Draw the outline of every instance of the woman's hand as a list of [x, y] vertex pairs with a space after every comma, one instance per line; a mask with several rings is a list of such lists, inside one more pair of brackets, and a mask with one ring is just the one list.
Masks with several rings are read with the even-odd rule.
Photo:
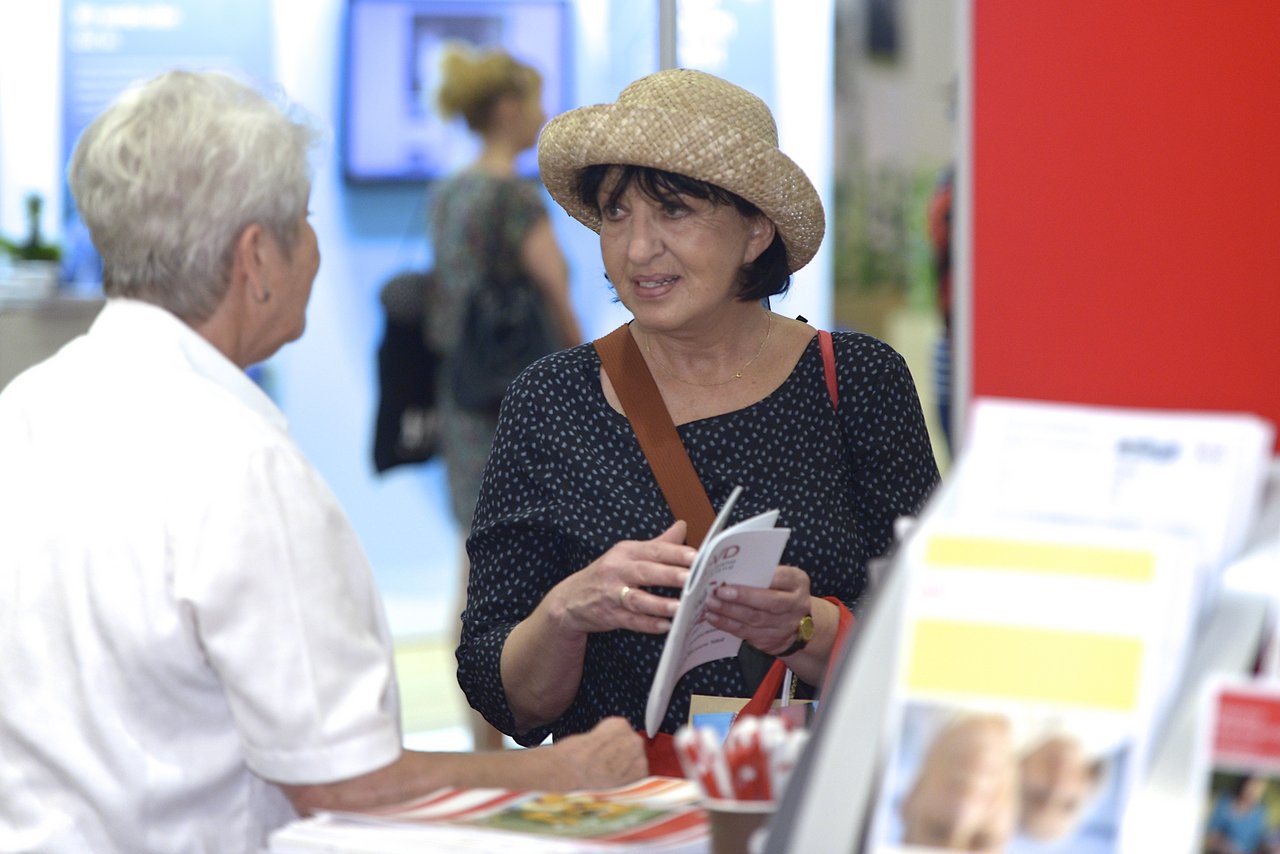
[[556, 624], [564, 631], [585, 634], [623, 629], [647, 633], [661, 633], [668, 630], [679, 603], [679, 599], [646, 592], [642, 587], [683, 587], [696, 551], [684, 543], [686, 524], [679, 520], [657, 537], [646, 541], [621, 541], [583, 569], [560, 582], [546, 597]]
[[556, 771], [566, 779], [556, 788], [573, 789], [604, 789], [623, 785], [644, 777], [649, 771], [643, 740], [631, 727], [626, 718], [610, 717], [601, 721], [591, 731], [556, 740], [550, 749], [557, 752]]
[[710, 624], [744, 640], [763, 652], [773, 655], [783, 652], [795, 642], [801, 620], [809, 614], [814, 622], [814, 635], [806, 646], [785, 659], [788, 667], [809, 685], [821, 685], [838, 629], [840, 616], [837, 606], [825, 600], [811, 597], [809, 575], [797, 567], [782, 565], [776, 569], [768, 589], [736, 585], [721, 585], [707, 598], [706, 613]]
[[647, 593], [642, 586], [682, 588], [696, 551], [685, 543], [686, 523], [677, 522], [651, 541], [620, 541], [585, 568], [569, 576], [551, 589], [531, 614], [512, 630], [502, 651], [501, 677], [518, 733], [550, 723], [563, 714], [577, 695], [589, 634], [623, 628], [646, 633], [661, 633], [669, 630], [679, 599]]
[[812, 604], [809, 575], [797, 567], [783, 565], [776, 568], [769, 589], [727, 584], [718, 586], [707, 600], [707, 619], [714, 626], [742, 639], [763, 652], [773, 655], [783, 651], [795, 641], [798, 626], [805, 615], [811, 614]]

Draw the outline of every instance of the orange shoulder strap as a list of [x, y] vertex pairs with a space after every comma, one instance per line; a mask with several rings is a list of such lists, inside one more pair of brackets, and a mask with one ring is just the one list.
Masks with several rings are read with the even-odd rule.
[[715, 518], [713, 507], [687, 453], [654, 380], [634, 339], [625, 324], [603, 337], [595, 340], [593, 344], [664, 496], [675, 518], [685, 520], [688, 526], [687, 543], [695, 547], [700, 545]]

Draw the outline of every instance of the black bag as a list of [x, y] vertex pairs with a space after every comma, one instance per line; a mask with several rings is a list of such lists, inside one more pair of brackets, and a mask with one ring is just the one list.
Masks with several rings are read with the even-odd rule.
[[425, 463], [434, 456], [438, 448], [437, 382], [441, 359], [424, 341], [424, 318], [429, 294], [434, 287], [434, 276], [431, 272], [408, 271], [395, 275], [383, 286], [380, 296], [385, 316], [385, 331], [377, 352], [379, 395], [374, 433], [373, 461], [379, 475], [399, 465]]
[[511, 259], [505, 258], [496, 242], [501, 224], [505, 219], [505, 199], [500, 197], [492, 222], [491, 241], [487, 256], [490, 260], [489, 282], [470, 293], [462, 316], [463, 320], [449, 370], [449, 382], [454, 400], [460, 408], [479, 412], [496, 413], [510, 383], [529, 365], [541, 357], [558, 349], [543, 296], [529, 276], [511, 268]]
[[450, 386], [458, 406], [473, 411], [496, 412], [509, 385], [528, 365], [557, 349], [551, 330], [544, 299], [531, 281], [523, 280], [502, 285], [479, 288], [470, 295], [464, 313], [462, 330], [450, 369]]

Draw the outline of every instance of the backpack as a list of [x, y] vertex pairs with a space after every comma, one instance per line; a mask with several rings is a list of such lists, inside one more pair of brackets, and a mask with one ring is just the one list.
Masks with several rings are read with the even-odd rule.
[[434, 273], [430, 271], [405, 271], [395, 275], [383, 285], [380, 296], [385, 318], [384, 333], [377, 352], [378, 374], [378, 400], [374, 430], [373, 459], [376, 471], [380, 474], [400, 465], [426, 463], [437, 453], [439, 437], [436, 385], [441, 363], [441, 356], [428, 346], [424, 338], [423, 321], [428, 298], [435, 285]]

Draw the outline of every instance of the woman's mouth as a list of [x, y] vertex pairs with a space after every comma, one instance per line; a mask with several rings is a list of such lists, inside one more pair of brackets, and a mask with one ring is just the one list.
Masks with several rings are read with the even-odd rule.
[[634, 280], [637, 288], [644, 289], [655, 289], [669, 286], [675, 283], [679, 277], [673, 275], [671, 276], [638, 278]]

